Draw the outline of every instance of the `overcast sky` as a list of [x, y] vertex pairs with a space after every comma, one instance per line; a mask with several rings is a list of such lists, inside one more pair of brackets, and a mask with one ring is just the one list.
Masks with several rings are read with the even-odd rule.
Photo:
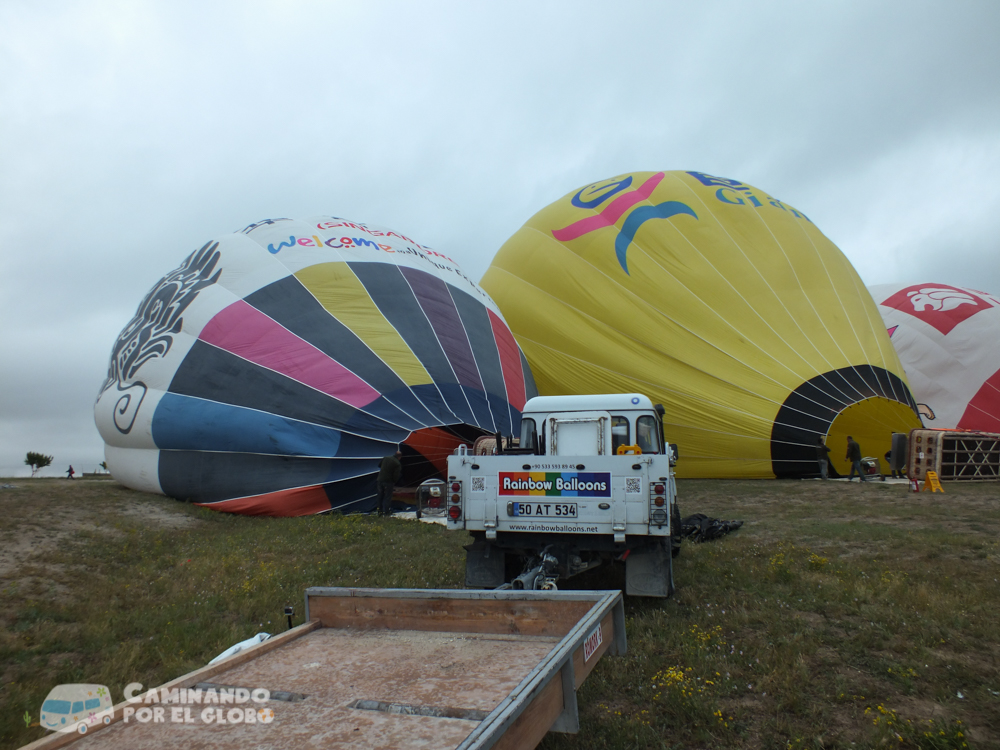
[[978, 2], [553, 2], [186, 2], [2, 0], [0, 15], [0, 476], [23, 476], [29, 449], [56, 456], [46, 475], [95, 470], [104, 453], [91, 413], [117, 335], [151, 286], [202, 243], [264, 218], [331, 214], [393, 228], [454, 258], [477, 280], [501, 244], [538, 210], [577, 187], [627, 171], [690, 169], [745, 181], [805, 212], [852, 261], [866, 284], [936, 281], [1000, 294], [1000, 43], [1000, 2]]

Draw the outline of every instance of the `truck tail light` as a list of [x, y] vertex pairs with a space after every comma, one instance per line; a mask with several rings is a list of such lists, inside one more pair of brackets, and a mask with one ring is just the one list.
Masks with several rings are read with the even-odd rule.
[[448, 516], [451, 521], [456, 521], [460, 519], [462, 515], [462, 482], [451, 480], [449, 488], [451, 492], [450, 497], [450, 503], [448, 509]]
[[650, 510], [650, 523], [655, 524], [662, 527], [666, 523], [667, 515], [665, 507], [666, 501], [665, 497], [666, 491], [666, 485], [663, 481], [651, 484], [649, 488]]

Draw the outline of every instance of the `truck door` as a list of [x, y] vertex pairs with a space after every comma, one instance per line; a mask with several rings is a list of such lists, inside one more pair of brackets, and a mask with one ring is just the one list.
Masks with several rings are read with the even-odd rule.
[[594, 411], [592, 412], [577, 412], [556, 416], [550, 416], [548, 420], [548, 439], [547, 454], [563, 456], [591, 456], [608, 454], [611, 443], [611, 417], [607, 411]]

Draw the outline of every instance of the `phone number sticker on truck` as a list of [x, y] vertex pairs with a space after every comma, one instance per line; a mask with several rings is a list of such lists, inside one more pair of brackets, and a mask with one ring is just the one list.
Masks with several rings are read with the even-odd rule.
[[521, 472], [499, 472], [498, 491], [499, 496], [591, 497], [611, 497], [611, 472]]
[[527, 502], [510, 502], [509, 507], [509, 514], [513, 516], [552, 517], [577, 518], [578, 508], [577, 503], [549, 503]]

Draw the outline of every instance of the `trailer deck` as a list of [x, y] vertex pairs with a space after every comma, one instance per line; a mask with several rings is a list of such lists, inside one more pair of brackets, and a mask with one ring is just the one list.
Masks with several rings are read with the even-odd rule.
[[[306, 623], [233, 656], [172, 681], [158, 689], [153, 702], [118, 704], [112, 723], [82, 735], [52, 735], [25, 747], [40, 750], [73, 744], [75, 750], [140, 750], [175, 746], [223, 748], [532, 748], [550, 731], [576, 732], [579, 727], [575, 691], [605, 653], [624, 653], [626, 646], [621, 592], [562, 592], [311, 588], [306, 591]], [[209, 704], [203, 701], [209, 693], [242, 688], [243, 703]]]

